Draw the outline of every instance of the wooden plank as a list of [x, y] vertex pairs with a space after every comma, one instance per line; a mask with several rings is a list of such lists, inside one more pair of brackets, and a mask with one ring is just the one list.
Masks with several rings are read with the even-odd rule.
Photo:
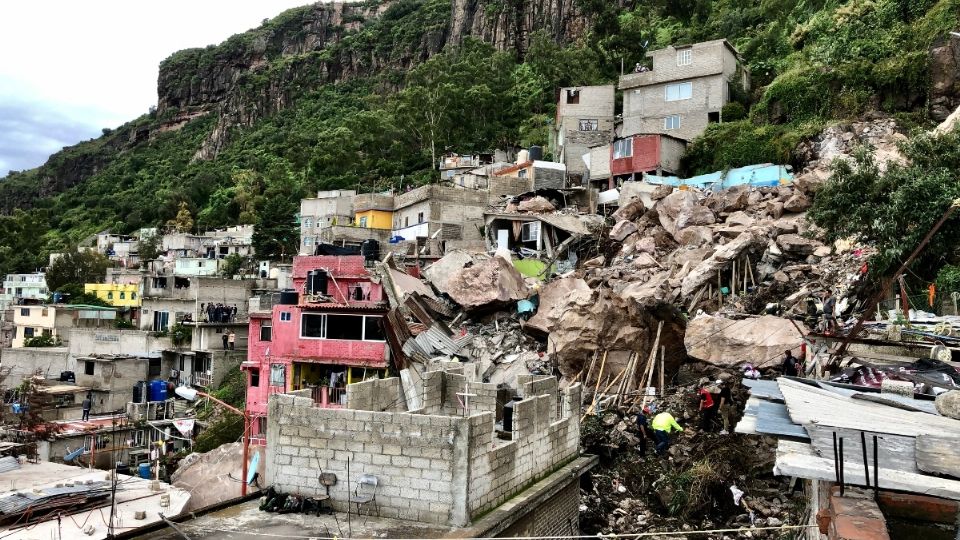
[[[833, 482], [835, 480], [834, 463], [832, 455], [828, 459], [817, 455], [810, 444], [784, 440], [779, 440], [773, 474], [784, 476], [795, 476], [808, 479], [815, 479]], [[878, 477], [881, 489], [923, 494], [955, 500], [960, 500], [960, 481], [921, 474], [886, 469], [881, 466]], [[864, 470], [862, 466], [845, 468], [844, 477], [847, 485], [866, 486], [864, 479]], [[873, 467], [870, 470], [872, 486]]]
[[[915, 450], [915, 438], [875, 432], [866, 431], [868, 461], [872, 471], [873, 444], [872, 439], [873, 435], [878, 435], [878, 461], [881, 467], [889, 469], [915, 473], [922, 472], [917, 467], [917, 460]], [[833, 455], [833, 433], [837, 433], [837, 438], [844, 437], [844, 459], [845, 471], [855, 468], [863, 469], [863, 463], [860, 431], [847, 429], [822, 426], [810, 424], [805, 427], [811, 439], [811, 443], [819, 456], [832, 459]]]
[[960, 455], [957, 451], [960, 446], [960, 439], [931, 435], [921, 435], [916, 438], [916, 462], [919, 469], [925, 472], [960, 478]]

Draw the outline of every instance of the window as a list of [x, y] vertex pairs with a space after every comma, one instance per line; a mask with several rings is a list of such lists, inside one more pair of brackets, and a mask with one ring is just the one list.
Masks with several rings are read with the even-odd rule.
[[579, 119], [579, 131], [598, 131], [598, 119]]
[[286, 322], [291, 320], [291, 313], [289, 312], [281, 312], [280, 315], [280, 321]]
[[368, 221], [368, 217], [366, 216], [361, 216], [359, 220], [359, 227], [363, 228], [367, 228]]
[[409, 216], [408, 216], [404, 218], [404, 227], [410, 226], [409, 225]]
[[143, 430], [137, 430], [132, 432], [131, 433], [131, 447], [141, 447], [145, 446], [145, 434]]
[[308, 236], [304, 238], [304, 245], [307, 246], [311, 246], [313, 243], [313, 238]]
[[528, 170], [526, 169], [522, 169], [518, 171], [518, 177], [521, 178], [526, 178], [528, 175]]
[[540, 222], [530, 222], [522, 224], [521, 242], [535, 242], [539, 239], [540, 226]]
[[132, 292], [131, 295], [131, 300], [136, 300], [137, 296], [137, 294], [136, 292]]
[[84, 361], [84, 374], [91, 376], [95, 374], [95, 361]]
[[30, 338], [34, 337], [34, 328], [30, 327], [25, 327], [24, 330], [24, 338]]
[[113, 292], [108, 292], [107, 295], [107, 299], [109, 300], [113, 300]]
[[419, 212], [418, 215], [418, 223], [423, 223], [424, 221], [424, 214], [423, 212]]
[[566, 89], [566, 104], [578, 104], [579, 102], [580, 93], [579, 89]]
[[43, 308], [41, 312], [41, 316], [44, 317], [48, 317], [48, 308]]
[[664, 118], [664, 130], [680, 129], [680, 115], [671, 115]]
[[250, 370], [250, 387], [259, 387], [259, 368], [254, 368]]
[[312, 227], [313, 223], [311, 218], [308, 217], [303, 219], [303, 227], [308, 229]]
[[148, 377], [156, 377], [161, 375], [161, 358], [150, 358], [148, 366]]
[[158, 332], [164, 332], [168, 330], [169, 320], [169, 312], [165, 311], [154, 311], [153, 316], [153, 331]]
[[285, 386], [285, 366], [282, 364], [271, 364], [270, 369], [270, 377], [269, 384], [272, 386]]
[[614, 141], [613, 154], [613, 159], [618, 159], [632, 157], [632, 151], [633, 141], [632, 137]]
[[670, 84], [665, 87], [665, 101], [674, 101], [690, 99], [692, 96], [692, 82], [684, 82], [682, 83]]
[[29, 317], [30, 315], [30, 309], [28, 308], [21, 308], [20, 311], [20, 315], [25, 317]]
[[259, 340], [262, 342], [268, 342], [272, 340], [272, 325], [268, 323], [263, 323], [260, 328], [260, 335]]
[[126, 298], [126, 293], [124, 292], [120, 292], [119, 299], [121, 300], [125, 300]]
[[301, 320], [301, 337], [308, 338], [331, 339], [359, 341], [384, 341], [384, 336], [381, 324], [381, 317], [375, 316], [347, 315], [339, 314], [303, 314]]
[[692, 64], [692, 49], [688, 48], [677, 50], [677, 66], [686, 66]]

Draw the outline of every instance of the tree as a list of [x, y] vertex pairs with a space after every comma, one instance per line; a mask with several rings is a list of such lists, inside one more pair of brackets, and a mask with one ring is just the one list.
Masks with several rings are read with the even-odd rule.
[[192, 230], [194, 224], [194, 220], [186, 202], [182, 200], [179, 204], [179, 208], [175, 218], [167, 221], [166, 225], [180, 233], [188, 232]]
[[[938, 137], [923, 134], [915, 136], [901, 146], [908, 165], [890, 164], [882, 171], [867, 147], [858, 150], [852, 163], [841, 159], [835, 160], [832, 178], [817, 192], [814, 204], [808, 215], [818, 227], [824, 229], [829, 240], [852, 237], [875, 246], [878, 253], [869, 261], [873, 276], [884, 276], [914, 249], [955, 199], [960, 198], [960, 131], [955, 131]], [[927, 282], [933, 281], [942, 265], [960, 263], [960, 216], [953, 214], [914, 262], [912, 274]]]
[[64, 253], [49, 266], [46, 272], [46, 280], [49, 291], [60, 291], [64, 286], [75, 285], [82, 290], [84, 283], [98, 283], [103, 281], [106, 269], [111, 266], [111, 261], [103, 255], [95, 251], [89, 250], [79, 250], [75, 248]]
[[159, 257], [161, 245], [161, 235], [157, 232], [152, 234], [145, 234], [140, 237], [138, 241], [137, 247], [139, 259], [142, 261], [148, 261], [157, 259]]
[[299, 209], [299, 198], [278, 196], [268, 198], [258, 215], [252, 239], [254, 250], [259, 258], [266, 259], [281, 260], [292, 256], [297, 252], [300, 240], [299, 230], [293, 218]]
[[229, 278], [241, 273], [245, 268], [249, 267], [250, 259], [237, 253], [233, 253], [224, 257], [221, 271], [221, 275], [226, 278]]

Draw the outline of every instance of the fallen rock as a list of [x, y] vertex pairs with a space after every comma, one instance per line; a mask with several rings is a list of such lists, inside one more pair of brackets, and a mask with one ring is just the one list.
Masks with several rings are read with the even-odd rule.
[[783, 203], [784, 210], [794, 213], [802, 212], [808, 209], [812, 205], [812, 201], [800, 190], [794, 190], [793, 194]]
[[714, 224], [716, 220], [713, 212], [708, 208], [699, 204], [699, 196], [691, 190], [678, 190], [673, 192], [668, 196], [657, 202], [656, 208], [661, 225], [671, 234], [675, 234], [680, 230], [690, 226]]
[[632, 221], [643, 214], [645, 212], [646, 208], [641, 200], [635, 200], [621, 207], [612, 214], [613, 219], [617, 221], [623, 220]]
[[452, 300], [467, 310], [495, 309], [518, 300], [525, 299], [529, 296], [529, 290], [521, 274], [511, 262], [498, 255], [490, 259], [462, 269], [449, 280], [447, 293]]
[[584, 262], [583, 265], [584, 268], [592, 268], [603, 267], [605, 263], [606, 259], [603, 255], [598, 255], [600, 256], [595, 257]]
[[423, 275], [436, 289], [442, 293], [449, 294], [451, 289], [450, 282], [458, 273], [466, 267], [488, 259], [488, 255], [475, 254], [460, 250], [449, 251], [448, 253], [436, 261], [424, 270]]
[[539, 213], [547, 213], [556, 211], [555, 206], [547, 199], [541, 196], [536, 196], [529, 199], [522, 201], [518, 204], [518, 210], [522, 212]]
[[655, 201], [660, 200], [666, 197], [671, 194], [674, 190], [673, 186], [665, 185], [658, 185], [653, 191], [650, 195], [650, 198]]
[[767, 214], [771, 217], [775, 219], [779, 219], [783, 215], [784, 207], [784, 203], [779, 201], [771, 201], [767, 203], [766, 210]]
[[798, 225], [796, 219], [786, 218], [781, 218], [774, 221], [773, 225], [778, 232], [782, 234], [787, 233], [796, 233], [798, 230]]
[[630, 235], [638, 231], [638, 227], [631, 221], [622, 220], [616, 223], [609, 233], [610, 238], [615, 241], [621, 242]]
[[952, 390], [941, 394], [936, 397], [935, 404], [937, 411], [943, 416], [960, 420], [960, 390]]
[[544, 334], [551, 332], [564, 312], [572, 308], [587, 306], [592, 303], [593, 291], [582, 278], [568, 277], [553, 280], [540, 290], [540, 303], [537, 313], [527, 321], [523, 328]]
[[736, 211], [729, 215], [723, 223], [727, 226], [739, 226], [748, 227], [755, 224], [756, 220], [742, 211]]
[[[750, 363], [759, 368], [771, 367], [779, 364], [785, 350], [789, 349], [799, 354], [802, 336], [788, 319], [767, 315], [755, 318], [735, 320], [720, 316], [702, 315], [690, 321], [687, 326], [684, 342], [688, 355], [702, 361], [719, 366], [733, 368], [739, 367], [744, 363]], [[806, 332], [804, 326], [798, 323], [802, 332]]]
[[640, 253], [654, 254], [656, 250], [656, 244], [655, 239], [649, 236], [645, 236], [636, 242], [635, 246], [635, 250]]
[[717, 270], [724, 268], [730, 261], [736, 258], [745, 250], [755, 245], [759, 245], [765, 242], [765, 238], [769, 231], [769, 228], [762, 227], [744, 232], [728, 243], [720, 247], [707, 259], [700, 263], [684, 278], [681, 288], [681, 294], [686, 297], [692, 294], [709, 280], [715, 278]]
[[785, 234], [777, 237], [776, 242], [784, 253], [796, 256], [805, 256], [813, 254], [815, 250], [823, 245], [820, 241], [806, 238], [798, 234]]
[[684, 246], [698, 246], [711, 244], [713, 241], [713, 232], [709, 227], [703, 226], [693, 226], [681, 230], [674, 236], [678, 243]]
[[821, 246], [814, 249], [813, 255], [817, 257], [826, 257], [830, 255], [832, 250], [830, 246]]

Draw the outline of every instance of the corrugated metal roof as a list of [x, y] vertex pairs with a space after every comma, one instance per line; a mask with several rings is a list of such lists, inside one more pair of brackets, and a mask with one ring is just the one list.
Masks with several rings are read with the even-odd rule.
[[783, 402], [784, 398], [776, 381], [766, 380], [759, 380], [743, 379], [743, 384], [749, 388], [751, 395], [758, 398], [778, 401]]
[[806, 430], [801, 426], [794, 423], [790, 418], [786, 405], [765, 401], [759, 401], [758, 406], [756, 429], [758, 433], [770, 435], [790, 437], [805, 440], [810, 440]]

